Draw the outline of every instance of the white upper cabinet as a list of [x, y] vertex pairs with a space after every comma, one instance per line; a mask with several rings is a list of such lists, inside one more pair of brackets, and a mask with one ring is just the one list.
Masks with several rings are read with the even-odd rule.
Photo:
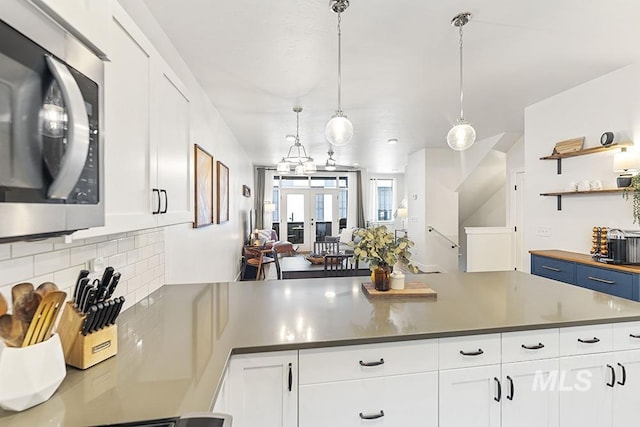
[[102, 59], [110, 59], [110, 28], [112, 0], [32, 0], [32, 2], [41, 8], [59, 24], [81, 41]]

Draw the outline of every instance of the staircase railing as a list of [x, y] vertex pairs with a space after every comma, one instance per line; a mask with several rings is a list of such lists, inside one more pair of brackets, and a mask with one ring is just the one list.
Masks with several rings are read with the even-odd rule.
[[[438, 235], [445, 239], [445, 240], [451, 244], [451, 248], [453, 249], [458, 248], [459, 250], [460, 246], [460, 245], [452, 240], [450, 239], [445, 235], [434, 227], [429, 225], [428, 224], [427, 229], [430, 232], [434, 232]], [[458, 250], [458, 256], [461, 256], [461, 254]]]

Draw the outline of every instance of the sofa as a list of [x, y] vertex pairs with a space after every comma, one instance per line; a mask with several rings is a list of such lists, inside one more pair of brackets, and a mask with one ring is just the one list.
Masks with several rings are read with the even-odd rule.
[[274, 248], [278, 254], [286, 254], [290, 256], [294, 253], [296, 249], [291, 242], [285, 241], [280, 241], [277, 234], [275, 230], [271, 229], [263, 229], [258, 231], [258, 238], [260, 242], [260, 246], [266, 249]]

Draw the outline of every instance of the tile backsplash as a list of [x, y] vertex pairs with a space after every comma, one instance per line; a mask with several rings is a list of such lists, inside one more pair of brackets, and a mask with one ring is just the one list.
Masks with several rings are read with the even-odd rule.
[[[146, 297], [164, 284], [164, 228], [155, 228], [73, 241], [72, 243], [22, 242], [0, 245], [0, 291], [11, 306], [11, 286], [21, 282], [32, 282], [36, 288], [40, 283], [47, 281], [55, 283], [62, 290], [66, 292], [69, 300], [80, 269], [88, 269], [88, 261], [101, 256], [104, 260], [104, 267], [111, 266], [121, 273], [121, 279], [113, 296], [126, 296], [124, 310]], [[91, 272], [90, 278], [100, 278], [101, 272]]]

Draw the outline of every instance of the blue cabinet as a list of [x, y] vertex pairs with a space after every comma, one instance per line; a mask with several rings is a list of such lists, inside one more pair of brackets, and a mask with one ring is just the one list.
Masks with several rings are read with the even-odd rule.
[[531, 273], [540, 276], [560, 281], [615, 296], [640, 301], [640, 274], [618, 270], [605, 266], [593, 266], [573, 261], [531, 254]]
[[572, 284], [576, 284], [576, 264], [573, 262], [546, 257], [532, 255], [531, 263], [532, 267], [532, 274]]

